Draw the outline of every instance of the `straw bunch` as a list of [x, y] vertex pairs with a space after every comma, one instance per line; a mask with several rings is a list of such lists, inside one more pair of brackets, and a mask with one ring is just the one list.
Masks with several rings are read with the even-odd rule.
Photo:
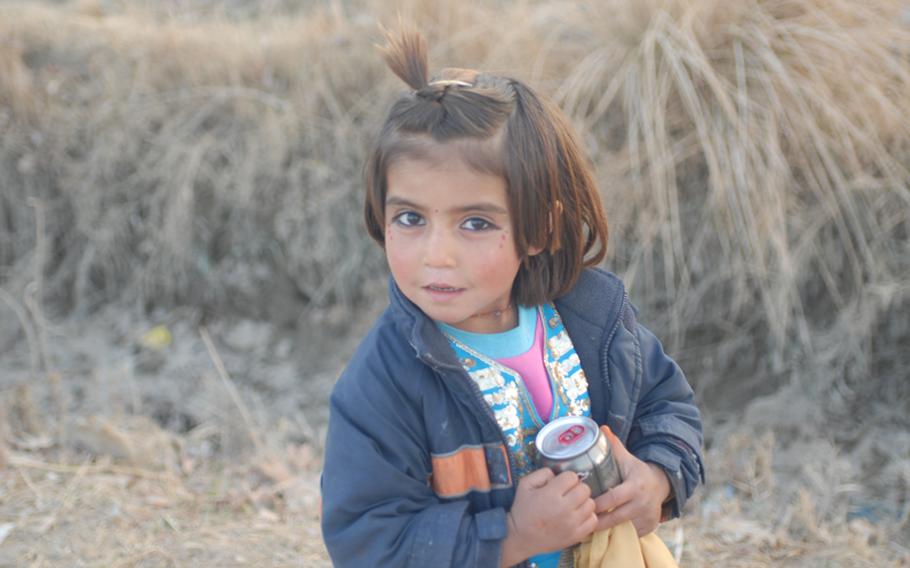
[[31, 211], [22, 205], [29, 195], [48, 204], [47, 242], [52, 243], [52, 260], [43, 267], [48, 277], [48, 298], [65, 309], [89, 309], [114, 298], [160, 306], [184, 303], [239, 309], [257, 303], [263, 291], [315, 305], [353, 300], [364, 273], [378, 268], [365, 257], [366, 243], [358, 235], [359, 122], [370, 107], [359, 86], [376, 76], [377, 66], [343, 54], [372, 49], [359, 28], [322, 13], [265, 28], [217, 21], [191, 25], [122, 14], [102, 18], [39, 6], [18, 5], [5, 10], [1, 61], [15, 72], [3, 84], [4, 116], [2, 258], [5, 279], [17, 285], [35, 244]]
[[[653, 0], [641, 2], [587, 3], [567, 20], [577, 36], [577, 62], [558, 93], [565, 107], [588, 130], [600, 168], [612, 227], [614, 259], [652, 313], [662, 313], [660, 329], [673, 330], [673, 345], [714, 343], [723, 337], [758, 339], [755, 352], [789, 358], [832, 349], [857, 357], [884, 311], [906, 303], [910, 273], [907, 231], [910, 191], [910, 29], [900, 2], [883, 0], [863, 3], [833, 0], [753, 0], [740, 2]], [[820, 341], [821, 333], [832, 333], [831, 342]]]
[[[392, 7], [370, 2], [313, 6], [305, 2], [217, 3], [205, 8], [190, 2], [49, 5], [11, 3], [0, 25], [0, 176], [5, 181], [0, 203], [0, 280], [21, 287], [40, 237], [48, 242], [46, 296], [62, 308], [86, 310], [117, 297], [150, 306], [186, 302], [280, 317], [291, 306], [318, 308], [381, 296], [382, 259], [359, 229], [359, 169], [365, 147], [396, 85], [375, 55], [376, 21], [394, 22], [396, 10], [417, 21], [431, 39], [433, 61], [527, 74], [556, 97], [582, 128], [599, 171], [612, 227], [611, 267], [624, 273], [636, 297], [675, 347], [752, 336], [780, 359], [788, 345], [812, 353], [816, 334], [861, 322], [846, 338], [867, 338], [879, 318], [870, 315], [907, 297], [907, 237], [910, 73], [910, 33], [896, 1], [852, 2], [834, 0], [699, 2], [518, 3], [512, 7], [433, 5], [415, 0]], [[47, 206], [46, 235], [36, 235], [29, 196]]]

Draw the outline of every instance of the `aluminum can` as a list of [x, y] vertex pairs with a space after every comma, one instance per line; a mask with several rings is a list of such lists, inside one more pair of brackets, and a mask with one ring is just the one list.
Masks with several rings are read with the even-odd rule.
[[592, 497], [596, 497], [622, 482], [621, 473], [607, 438], [591, 418], [577, 416], [566, 416], [551, 421], [538, 432], [535, 442], [542, 466], [550, 467], [557, 474], [566, 471], [575, 471], [590, 488]]

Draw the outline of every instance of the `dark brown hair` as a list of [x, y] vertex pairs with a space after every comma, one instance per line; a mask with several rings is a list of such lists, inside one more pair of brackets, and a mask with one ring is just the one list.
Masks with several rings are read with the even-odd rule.
[[[429, 80], [426, 43], [417, 31], [407, 30], [387, 35], [388, 45], [382, 50], [389, 68], [412, 89], [401, 94], [392, 106], [364, 169], [366, 187], [365, 220], [369, 236], [384, 246], [385, 206], [388, 167], [398, 158], [440, 160], [440, 149], [457, 152], [466, 164], [480, 172], [500, 175], [505, 179], [516, 247], [523, 261], [513, 286], [513, 300], [522, 305], [535, 305], [552, 300], [572, 288], [583, 268], [601, 262], [607, 250], [607, 224], [591, 167], [561, 111], [516, 79], [450, 67]], [[544, 249], [536, 255], [527, 254], [532, 247]]]

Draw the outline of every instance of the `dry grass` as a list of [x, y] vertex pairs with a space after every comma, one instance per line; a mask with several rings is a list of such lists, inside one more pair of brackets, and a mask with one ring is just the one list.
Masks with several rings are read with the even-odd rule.
[[36, 85], [32, 90], [15, 84], [4, 93], [12, 109], [34, 107], [34, 113], [8, 116], [6, 146], [8, 188], [3, 204], [17, 224], [2, 227], [3, 240], [19, 248], [4, 253], [14, 281], [18, 262], [30, 248], [18, 232], [19, 223], [29, 224], [30, 212], [21, 208], [21, 196], [34, 195], [49, 203], [49, 240], [56, 242], [54, 263], [46, 267], [53, 297], [66, 299], [67, 307], [87, 310], [114, 297], [157, 304], [182, 302], [239, 308], [270, 285], [282, 297], [302, 297], [309, 306], [351, 300], [358, 295], [360, 269], [378, 266], [366, 254], [366, 243], [349, 229], [359, 221], [356, 202], [360, 142], [354, 126], [370, 108], [358, 86], [376, 74], [375, 64], [331, 65], [350, 49], [368, 52], [371, 47], [359, 29], [322, 14], [265, 27], [214, 21], [207, 24], [160, 23], [125, 13], [106, 17], [37, 5], [7, 7], [4, 59]]
[[[382, 258], [359, 230], [359, 170], [365, 146], [396, 86], [371, 47], [379, 38], [376, 20], [393, 21], [396, 8], [418, 21], [431, 39], [433, 61], [510, 71], [552, 92], [583, 129], [599, 171], [612, 224], [612, 268], [625, 274], [639, 302], [674, 349], [749, 336], [774, 355], [775, 372], [794, 354], [825, 352], [818, 336], [851, 326], [837, 352], [857, 357], [880, 312], [908, 298], [907, 229], [910, 83], [910, 33], [898, 2], [796, 1], [689, 2], [519, 3], [508, 9], [481, 5], [433, 5], [415, 0], [393, 7], [367, 2], [313, 6], [305, 2], [223, 3], [7, 3], [0, 29], [0, 91], [4, 193], [0, 202], [0, 277], [14, 292], [22, 289], [34, 262], [34, 212], [25, 199], [39, 199], [46, 209], [45, 297], [59, 309], [84, 313], [113, 298], [153, 306], [193, 303], [287, 321], [290, 304], [317, 313], [381, 297]], [[870, 316], [842, 322], [831, 315], [856, 312]], [[730, 359], [737, 345], [720, 350]]]
[[843, 458], [831, 447], [804, 448], [805, 466], [832, 475], [823, 488], [810, 483], [798, 488], [783, 481], [780, 470], [774, 463], [783, 457], [778, 455], [774, 435], [742, 431], [730, 436], [724, 445], [713, 450], [709, 454], [716, 482], [709, 482], [692, 516], [661, 527], [665, 540], [672, 546], [675, 524], [680, 523], [684, 529], [683, 566], [719, 566], [742, 567], [783, 566], [903, 566], [910, 562], [908, 551], [897, 533], [861, 518], [846, 519], [842, 511], [833, 511], [843, 506], [844, 492], [850, 490], [841, 477], [844, 470]]
[[[367, 143], [398, 85], [372, 47], [381, 38], [376, 22], [394, 23], [398, 11], [415, 20], [429, 38], [431, 65], [470, 66], [513, 73], [554, 96], [578, 125], [596, 166], [611, 223], [610, 268], [623, 274], [648, 326], [656, 330], [696, 384], [709, 423], [710, 483], [684, 527], [686, 565], [907, 565], [910, 506], [910, 393], [905, 380], [910, 348], [910, 240], [910, 29], [906, 6], [896, 0], [743, 0], [471, 3], [381, 2], [142, 0], [50, 2], [0, 1], [0, 338], [0, 348], [22, 353], [0, 378], [0, 394], [9, 404], [0, 451], [5, 497], [0, 508], [0, 539], [17, 565], [58, 565], [74, 541], [89, 565], [243, 564], [233, 554], [249, 554], [248, 563], [286, 565], [301, 555], [324, 562], [311, 511], [318, 457], [305, 467], [289, 466], [288, 437], [273, 433], [270, 418], [297, 383], [272, 371], [273, 345], [245, 368], [246, 350], [218, 355], [219, 334], [201, 342], [198, 328], [226, 314], [265, 319], [277, 338], [292, 324], [309, 331], [301, 350], [312, 357], [348, 347], [348, 336], [385, 297], [384, 259], [361, 230], [359, 169]], [[110, 308], [134, 314], [164, 314], [190, 331], [161, 354], [135, 347], [135, 367], [151, 367], [165, 395], [128, 370], [72, 370], [82, 321], [104, 324]], [[127, 472], [110, 465], [135, 458], [134, 430], [112, 421], [114, 416], [152, 416], [177, 432], [166, 480], [142, 473], [163, 464], [132, 464]], [[300, 484], [297, 505], [287, 506], [283, 485], [260, 470], [261, 463], [278, 463]], [[220, 450], [186, 470], [186, 448], [205, 432]], [[89, 403], [73, 394], [98, 387], [120, 401]], [[77, 510], [98, 521], [101, 530], [83, 534], [72, 520]], [[306, 426], [309, 451], [318, 456], [320, 424]], [[115, 387], [93, 377], [98, 373], [121, 381]], [[102, 352], [124, 341], [105, 337]], [[170, 365], [193, 362], [185, 375]], [[264, 389], [274, 398], [249, 398]], [[36, 538], [49, 546], [30, 550]]]
[[[910, 28], [903, 22], [901, 2], [773, 1], [697, 2], [651, 1], [630, 5], [621, 1], [594, 4], [576, 12], [568, 26], [583, 26], [594, 45], [559, 91], [567, 109], [586, 125], [600, 143], [611, 175], [605, 175], [608, 211], [612, 211], [614, 246], [638, 292], [667, 308], [663, 319], [678, 335], [686, 335], [695, 324], [759, 319], [771, 334], [769, 347], [780, 350], [793, 341], [808, 352], [818, 348], [815, 332], [832, 324], [827, 315], [858, 309], [873, 312], [906, 295], [910, 136]], [[842, 351], [861, 350], [856, 343], [838, 346]], [[853, 328], [855, 338], [865, 337], [870, 330]]]
[[232, 566], [329, 566], [318, 528], [318, 474], [311, 463], [304, 470], [281, 475], [246, 465], [223, 470], [200, 470], [187, 474], [165, 474], [113, 464], [108, 456], [89, 463], [75, 455], [70, 459], [83, 460], [72, 465], [43, 462], [14, 453], [9, 467], [0, 476], [4, 496], [0, 564], [20, 566], [189, 566], [193, 565]]

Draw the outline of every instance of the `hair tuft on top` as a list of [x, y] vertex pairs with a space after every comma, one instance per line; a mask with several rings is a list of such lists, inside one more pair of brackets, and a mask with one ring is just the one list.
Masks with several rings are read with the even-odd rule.
[[417, 30], [403, 26], [396, 32], [383, 30], [388, 44], [380, 49], [389, 68], [411, 88], [418, 91], [427, 87], [429, 78], [428, 67], [427, 47], [425, 39]]

